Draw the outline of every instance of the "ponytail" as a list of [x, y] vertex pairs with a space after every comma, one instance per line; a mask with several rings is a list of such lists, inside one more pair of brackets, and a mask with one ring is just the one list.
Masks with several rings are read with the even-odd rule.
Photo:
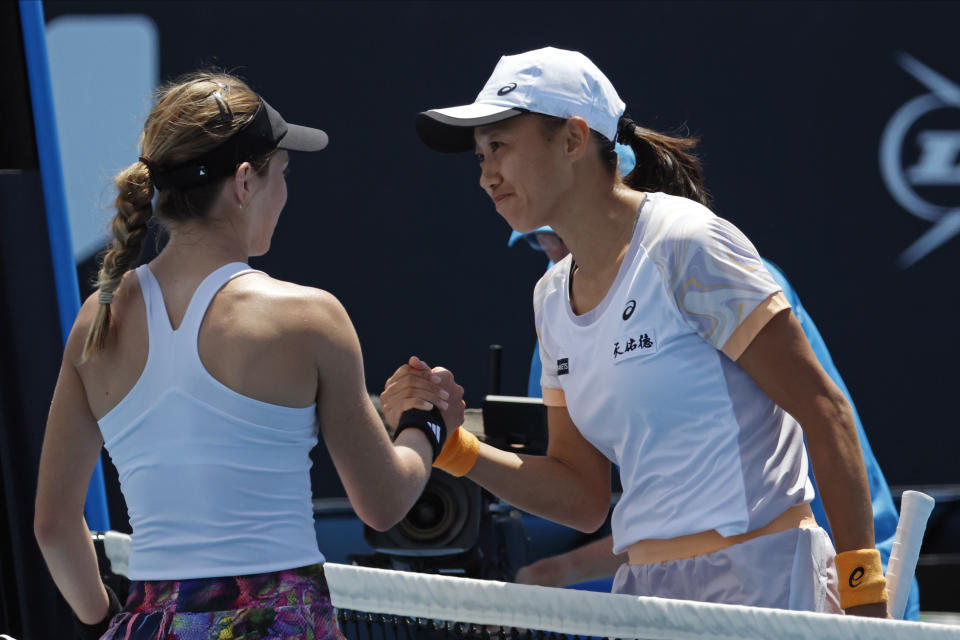
[[99, 307], [85, 340], [83, 351], [83, 359], [102, 350], [106, 344], [111, 322], [111, 304], [113, 295], [126, 271], [134, 267], [140, 256], [152, 213], [152, 202], [154, 187], [146, 164], [142, 160], [131, 165], [115, 176], [114, 181], [119, 193], [115, 202], [117, 212], [112, 221], [112, 245], [103, 257], [97, 280], [99, 292]]
[[632, 147], [636, 157], [636, 167], [622, 179], [626, 185], [635, 190], [648, 192], [660, 191], [673, 195], [685, 197], [705, 205], [709, 205], [709, 196], [704, 186], [700, 161], [692, 152], [699, 139], [692, 137], [674, 137], [638, 126], [627, 116], [622, 116], [618, 124], [617, 141]]

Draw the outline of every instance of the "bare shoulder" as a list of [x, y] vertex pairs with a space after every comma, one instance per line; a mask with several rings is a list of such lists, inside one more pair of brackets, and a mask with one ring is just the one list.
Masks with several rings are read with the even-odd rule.
[[99, 308], [99, 293], [95, 291], [83, 301], [72, 328], [68, 348], [71, 342], [75, 341], [75, 337], [79, 338], [81, 345], [94, 321]]
[[255, 273], [236, 278], [225, 287], [217, 299], [227, 311], [226, 316], [233, 321], [243, 318], [250, 321], [261, 330], [320, 343], [337, 338], [342, 331], [353, 332], [352, 324], [344, 307], [334, 295], [324, 290], [272, 278], [265, 274]]
[[260, 272], [233, 279], [224, 289], [218, 297], [224, 298], [224, 302], [245, 307], [245, 311], [255, 310], [248, 307], [268, 309], [275, 322], [296, 322], [300, 320], [316, 320], [325, 316], [335, 316], [339, 313], [345, 313], [342, 305], [337, 298], [325, 290], [276, 279]]
[[[91, 327], [94, 323], [101, 306], [99, 302], [99, 291], [97, 289], [83, 301], [68, 338], [64, 354], [64, 359], [76, 365], [81, 365], [83, 346]], [[116, 325], [118, 319], [124, 318], [133, 309], [139, 309], [142, 305], [142, 296], [138, 278], [129, 270], [123, 277], [114, 295], [111, 307], [112, 324]]]

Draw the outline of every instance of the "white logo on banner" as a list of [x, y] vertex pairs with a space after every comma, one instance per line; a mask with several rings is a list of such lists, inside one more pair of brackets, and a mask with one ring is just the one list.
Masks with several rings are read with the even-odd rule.
[[960, 86], [904, 52], [898, 58], [899, 65], [931, 92], [908, 101], [892, 117], [885, 128], [880, 145], [880, 166], [883, 179], [893, 198], [910, 213], [934, 224], [898, 257], [902, 268], [909, 267], [955, 236], [960, 232], [960, 202], [954, 205], [945, 205], [932, 202], [919, 194], [916, 187], [960, 187], [960, 130], [922, 129], [916, 132], [911, 139], [919, 149], [919, 156], [913, 166], [905, 167], [901, 156], [911, 128], [924, 116], [939, 109], [960, 109]]

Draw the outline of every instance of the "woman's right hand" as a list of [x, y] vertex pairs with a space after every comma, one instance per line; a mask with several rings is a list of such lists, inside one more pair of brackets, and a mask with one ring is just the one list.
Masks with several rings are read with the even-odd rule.
[[430, 410], [434, 405], [439, 408], [449, 431], [463, 424], [464, 416], [463, 387], [456, 383], [452, 373], [441, 367], [431, 368], [424, 362], [415, 356], [411, 356], [407, 364], [401, 366], [387, 381], [380, 397], [386, 422], [395, 429], [403, 411], [410, 409]]

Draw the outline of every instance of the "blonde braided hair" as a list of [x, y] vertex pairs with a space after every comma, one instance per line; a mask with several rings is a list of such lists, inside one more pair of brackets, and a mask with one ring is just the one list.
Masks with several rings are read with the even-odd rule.
[[[114, 179], [118, 194], [115, 201], [116, 213], [111, 223], [112, 239], [102, 261], [97, 278], [99, 308], [84, 342], [83, 359], [104, 349], [109, 336], [111, 323], [111, 303], [125, 273], [137, 265], [154, 211], [152, 203], [155, 191], [150, 171], [156, 168], [176, 166], [217, 147], [241, 128], [255, 115], [260, 99], [241, 79], [226, 73], [201, 71], [184, 76], [158, 90], [156, 103], [146, 120], [140, 142], [143, 155], [140, 160], [119, 172]], [[162, 221], [179, 221], [204, 218], [219, 192], [225, 179], [196, 187], [157, 190], [157, 216]], [[268, 156], [253, 163], [258, 171], [265, 170]]]

